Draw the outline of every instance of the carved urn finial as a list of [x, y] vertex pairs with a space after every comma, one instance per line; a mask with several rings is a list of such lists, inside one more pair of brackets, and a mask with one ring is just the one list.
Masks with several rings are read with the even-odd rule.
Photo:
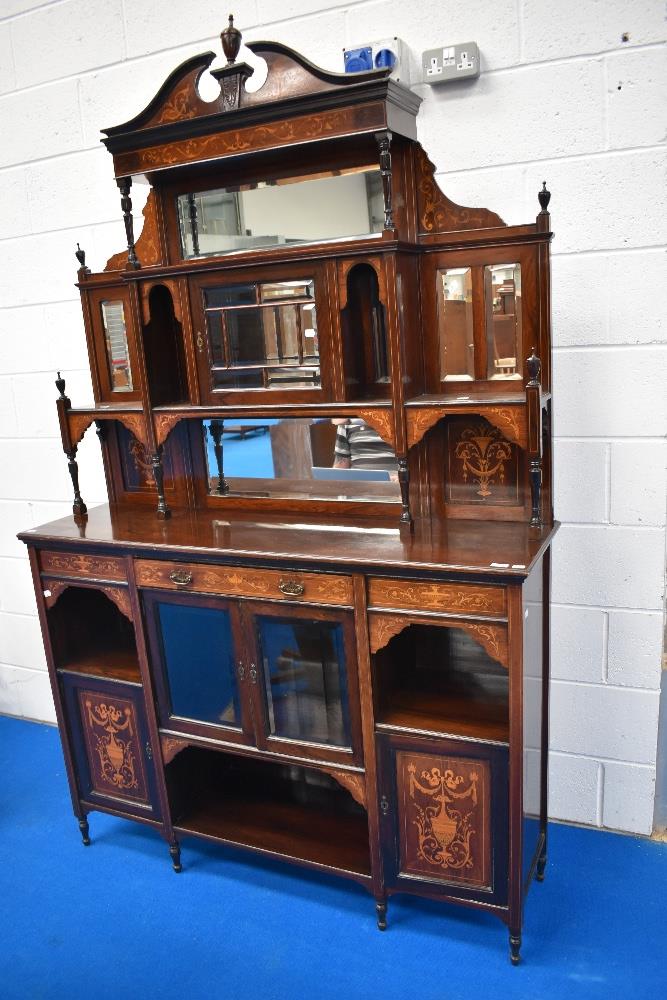
[[86, 254], [84, 250], [81, 249], [79, 243], [77, 243], [77, 250], [75, 251], [75, 255], [81, 267], [85, 267]]
[[60, 370], [57, 373], [57, 378], [55, 381], [56, 388], [58, 389], [59, 395], [59, 400], [63, 400], [66, 407], [68, 407], [71, 405], [68, 397], [66, 396], [65, 391], [66, 384], [65, 380], [61, 375]]
[[551, 194], [546, 187], [546, 181], [543, 181], [543, 185], [542, 189], [538, 193], [538, 198], [541, 208], [542, 212], [546, 213], [548, 209], [549, 201], [550, 203]]
[[233, 65], [239, 52], [241, 45], [242, 35], [240, 31], [234, 27], [234, 17], [230, 13], [228, 27], [222, 31], [221, 36], [222, 47], [224, 54], [227, 58], [227, 65]]

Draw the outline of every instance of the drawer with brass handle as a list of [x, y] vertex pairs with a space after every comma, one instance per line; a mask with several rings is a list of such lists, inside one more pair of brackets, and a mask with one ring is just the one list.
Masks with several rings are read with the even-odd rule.
[[349, 576], [307, 572], [301, 573], [236, 566], [222, 566], [139, 559], [135, 565], [137, 585], [141, 587], [159, 588], [234, 597], [247, 597], [269, 600], [294, 600], [317, 604], [341, 606], [353, 606], [352, 580]]

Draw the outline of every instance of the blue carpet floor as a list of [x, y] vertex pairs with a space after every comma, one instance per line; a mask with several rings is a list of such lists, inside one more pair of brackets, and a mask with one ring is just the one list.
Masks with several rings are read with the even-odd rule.
[[0, 921], [0, 998], [4, 1000], [42, 998], [113, 1000], [201, 1000], [330, 1000], [402, 1000], [411, 996], [424, 1000], [583, 998], [641, 998], [667, 995], [664, 924], [667, 877], [667, 846], [612, 834], [552, 825], [546, 882], [531, 887], [527, 903], [522, 966], [513, 969], [508, 962], [506, 928], [490, 916], [433, 902], [396, 897], [389, 902], [389, 931], [376, 931], [373, 900], [360, 887], [192, 840], [184, 841], [182, 875], [172, 873], [166, 845], [153, 830], [100, 814], [91, 814], [92, 847], [83, 848], [71, 810], [57, 732], [48, 727], [0, 717]]

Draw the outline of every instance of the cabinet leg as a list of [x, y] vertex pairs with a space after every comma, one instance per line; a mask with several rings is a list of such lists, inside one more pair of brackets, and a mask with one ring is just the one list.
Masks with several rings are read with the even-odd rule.
[[512, 965], [517, 966], [520, 961], [520, 951], [522, 939], [520, 930], [514, 930], [510, 928], [509, 934], [510, 950], [510, 958]]
[[385, 931], [387, 928], [387, 901], [377, 901], [376, 904], [377, 926], [380, 931]]
[[542, 882], [544, 881], [545, 873], [545, 869], [547, 861], [547, 857], [546, 853], [543, 853], [538, 860], [536, 868], [536, 874], [535, 876], [537, 881]]
[[180, 849], [180, 845], [178, 841], [175, 840], [169, 844], [169, 851], [172, 861], [173, 870], [178, 873], [182, 871]]
[[79, 828], [81, 833], [83, 845], [88, 847], [91, 843], [89, 835], [89, 824], [87, 818], [83, 817], [84, 818], [79, 819]]

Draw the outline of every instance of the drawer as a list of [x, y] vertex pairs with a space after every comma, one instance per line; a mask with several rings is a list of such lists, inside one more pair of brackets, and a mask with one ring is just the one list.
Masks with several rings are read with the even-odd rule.
[[433, 582], [370, 577], [368, 581], [368, 603], [370, 607], [399, 609], [413, 611], [501, 617], [506, 617], [506, 589], [501, 586], [447, 582]]
[[136, 578], [138, 586], [218, 595], [348, 606], [353, 604], [352, 578], [347, 576], [224, 566], [217, 566], [153, 560], [137, 560], [136, 565]]
[[121, 557], [64, 552], [40, 551], [39, 556], [40, 567], [42, 572], [49, 575], [117, 581], [126, 581], [126, 573], [124, 561]]

